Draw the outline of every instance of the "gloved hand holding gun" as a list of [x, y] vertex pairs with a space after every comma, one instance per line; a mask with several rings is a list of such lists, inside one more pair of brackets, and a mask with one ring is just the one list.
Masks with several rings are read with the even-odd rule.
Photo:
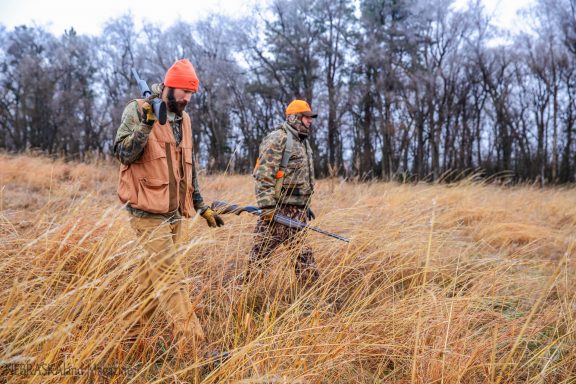
[[167, 114], [166, 104], [159, 98], [153, 95], [145, 80], [140, 78], [136, 70], [132, 67], [132, 73], [140, 89], [142, 97], [146, 99], [142, 106], [145, 114], [142, 118], [142, 123], [152, 126], [156, 120], [162, 125], [166, 124]]

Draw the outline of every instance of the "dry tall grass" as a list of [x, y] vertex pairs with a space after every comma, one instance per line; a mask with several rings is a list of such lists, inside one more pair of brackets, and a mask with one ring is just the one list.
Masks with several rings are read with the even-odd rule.
[[[186, 220], [182, 262], [188, 273], [192, 298], [200, 294], [198, 310], [208, 341], [181, 354], [170, 348], [166, 319], [160, 314], [136, 342], [122, 341], [127, 330], [120, 319], [145, 298], [135, 296], [136, 283], [132, 271], [142, 256], [115, 193], [116, 165], [107, 164], [67, 164], [38, 157], [0, 155], [0, 274], [0, 382], [60, 383], [64, 382], [165, 383], [200, 382], [291, 383], [576, 383], [576, 276], [575, 272], [576, 190], [561, 188], [500, 187], [465, 181], [457, 185], [350, 184], [331, 180], [319, 181], [313, 204], [318, 219], [313, 224], [353, 239], [349, 244], [313, 233], [307, 235], [321, 270], [321, 280], [309, 291], [297, 293], [291, 263], [295, 249], [279, 249], [262, 280], [242, 287], [234, 278], [242, 273], [251, 243], [255, 217], [246, 214], [225, 217], [227, 226], [210, 230], [202, 219]], [[243, 204], [253, 203], [253, 182], [249, 176], [220, 176], [201, 178], [204, 198], [226, 200]], [[214, 361], [219, 351], [230, 351], [230, 358], [220, 364]]]

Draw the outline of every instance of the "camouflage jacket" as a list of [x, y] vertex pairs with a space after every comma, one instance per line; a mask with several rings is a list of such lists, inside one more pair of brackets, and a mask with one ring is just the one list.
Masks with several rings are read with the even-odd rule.
[[[137, 102], [133, 99], [125, 108], [122, 115], [121, 123], [116, 135], [114, 143], [114, 156], [123, 164], [128, 165], [139, 159], [147, 142], [152, 128], [140, 122], [140, 113]], [[196, 168], [193, 161], [192, 172], [192, 182], [194, 189], [192, 197], [195, 210], [203, 209], [206, 206], [201, 195], [198, 180]], [[182, 218], [178, 211], [169, 214], [155, 214], [143, 211], [127, 206], [128, 211], [132, 214], [139, 217], [148, 217], [175, 220]], [[168, 112], [168, 120], [172, 128], [175, 139], [179, 142], [182, 136], [180, 127], [183, 119], [171, 112]]]
[[[260, 145], [259, 152], [260, 154], [253, 175], [256, 180], [255, 188], [258, 207], [270, 207], [279, 204], [290, 204], [300, 206], [307, 206], [314, 191], [314, 181], [313, 154], [308, 139], [301, 140], [296, 131], [285, 122], [265, 137]], [[288, 134], [293, 134], [293, 143], [291, 153], [282, 182], [281, 191], [279, 195], [276, 190], [276, 173], [280, 166], [286, 143]]]

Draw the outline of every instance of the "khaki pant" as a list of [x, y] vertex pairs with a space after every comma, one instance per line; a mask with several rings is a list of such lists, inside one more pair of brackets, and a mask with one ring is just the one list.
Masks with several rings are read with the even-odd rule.
[[141, 321], [147, 321], [156, 310], [160, 310], [165, 313], [173, 328], [173, 336], [178, 337], [196, 337], [200, 340], [204, 338], [202, 329], [189, 297], [187, 287], [185, 283], [185, 274], [178, 260], [177, 246], [179, 242], [181, 233], [181, 225], [179, 221], [173, 224], [159, 219], [149, 218], [131, 217], [131, 225], [138, 236], [140, 243], [148, 253], [141, 263], [138, 272], [138, 280], [142, 293], [141, 298], [147, 298], [148, 303], [140, 314]]

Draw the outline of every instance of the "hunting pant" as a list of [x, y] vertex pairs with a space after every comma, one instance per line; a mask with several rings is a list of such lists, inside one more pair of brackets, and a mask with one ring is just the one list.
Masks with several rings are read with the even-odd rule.
[[164, 312], [172, 326], [173, 336], [177, 338], [196, 337], [201, 340], [204, 336], [201, 326], [192, 306], [185, 281], [185, 274], [179, 262], [177, 246], [179, 242], [181, 233], [181, 222], [170, 223], [161, 219], [151, 218], [144, 218], [132, 216], [130, 222], [147, 254], [142, 260], [138, 269], [138, 280], [141, 292], [140, 297], [146, 300], [146, 304], [139, 314], [141, 322], [146, 322], [157, 309]]
[[[274, 222], [258, 219], [254, 233], [255, 237], [255, 241], [250, 253], [247, 274], [250, 276], [263, 266], [274, 250], [282, 244], [286, 244], [287, 247], [298, 252], [295, 262], [295, 271], [297, 279], [302, 286], [306, 286], [311, 284], [318, 279], [319, 275], [313, 255], [312, 249], [304, 244], [304, 239], [300, 230], [288, 227]], [[307, 222], [306, 208], [293, 205], [283, 205], [276, 208], [277, 213], [305, 223]]]

